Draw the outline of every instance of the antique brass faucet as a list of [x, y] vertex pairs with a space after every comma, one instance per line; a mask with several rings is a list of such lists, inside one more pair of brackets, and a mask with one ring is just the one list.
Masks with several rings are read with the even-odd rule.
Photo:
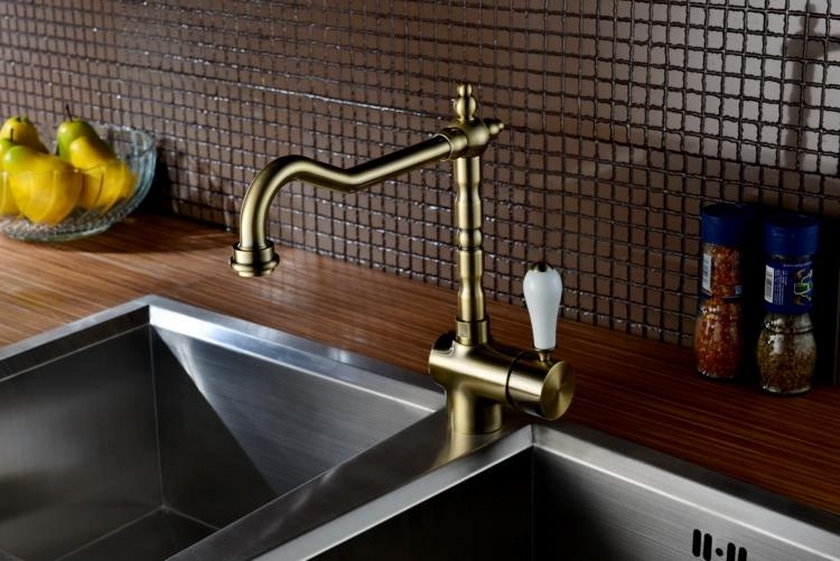
[[[429, 354], [429, 374], [445, 388], [451, 429], [459, 433], [476, 434], [497, 431], [503, 426], [503, 404], [553, 421], [569, 407], [574, 388], [572, 367], [564, 361], [554, 362], [551, 358], [559, 297], [557, 292], [549, 341], [536, 351], [513, 349], [495, 343], [491, 338], [483, 291], [482, 213], [480, 192], [481, 156], [488, 145], [504, 128], [503, 122], [495, 119], [481, 119], [476, 116], [477, 105], [471, 85], [458, 86], [458, 95], [454, 102], [455, 119], [428, 140], [348, 169], [342, 169], [301, 156], [283, 156], [269, 163], [257, 175], [247, 190], [240, 217], [240, 242], [234, 245], [230, 265], [240, 276], [259, 276], [271, 273], [280, 261], [266, 233], [266, 222], [270, 205], [283, 186], [293, 180], [300, 180], [345, 193], [355, 192], [430, 163], [446, 159], [451, 160], [456, 188], [455, 211], [458, 276], [460, 281], [456, 330], [440, 337]], [[553, 273], [559, 286], [560, 276]], [[533, 274], [546, 271], [544, 267]]]

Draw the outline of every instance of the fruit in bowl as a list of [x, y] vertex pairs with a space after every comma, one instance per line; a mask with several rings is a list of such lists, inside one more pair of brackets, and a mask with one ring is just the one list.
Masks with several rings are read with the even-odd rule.
[[75, 140], [71, 146], [71, 154], [76, 154], [71, 160], [76, 168], [82, 170], [83, 178], [82, 191], [79, 200], [79, 205], [83, 208], [89, 210], [97, 210], [104, 213], [111, 209], [116, 203], [130, 196], [136, 184], [136, 176], [125, 162], [115, 157], [108, 159], [96, 159], [95, 153], [98, 149], [89, 146], [86, 138]]
[[1, 163], [8, 175], [7, 184], [19, 213], [35, 224], [57, 224], [67, 217], [73, 210], [82, 190], [82, 177], [73, 166], [56, 156], [41, 152], [24, 145], [16, 145], [7, 150]]
[[111, 146], [100, 138], [95, 129], [87, 122], [69, 115], [69, 119], [63, 122], [59, 127], [56, 134], [58, 155], [83, 172], [83, 187], [79, 202], [80, 206], [89, 210], [96, 209], [104, 213], [120, 200], [129, 196], [136, 183], [136, 178], [126, 163], [117, 156]]
[[6, 174], [2, 172], [2, 159], [7, 151], [12, 147], [16, 145], [10, 138], [0, 138], [0, 216], [19, 214], [19, 210], [9, 187]]
[[40, 152], [46, 153], [47, 149], [41, 140], [36, 127], [27, 117], [16, 116], [6, 120], [0, 130], [0, 138], [12, 140], [12, 142], [29, 147]]
[[[0, 231], [13, 238], [40, 241], [55, 241], [84, 237], [102, 232], [134, 210], [146, 195], [151, 184], [156, 159], [154, 137], [146, 132], [130, 128], [104, 125], [95, 127], [82, 120], [71, 117], [59, 126], [56, 135], [56, 156], [37, 149], [32, 135], [41, 144], [34, 127], [27, 119], [10, 118], [0, 130]], [[18, 143], [19, 134], [24, 134], [29, 144]], [[22, 126], [25, 133], [17, 132]]]

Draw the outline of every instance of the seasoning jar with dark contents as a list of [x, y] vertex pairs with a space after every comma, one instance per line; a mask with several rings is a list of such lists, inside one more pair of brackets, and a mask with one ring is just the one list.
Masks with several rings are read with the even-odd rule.
[[803, 393], [810, 389], [817, 356], [816, 344], [810, 314], [814, 286], [813, 281], [813, 255], [817, 252], [819, 227], [816, 219], [803, 215], [785, 214], [767, 218], [764, 231], [766, 255], [764, 302], [766, 311], [757, 345], [757, 359], [762, 388], [774, 394], [793, 395]]
[[703, 209], [701, 213], [701, 235], [703, 242], [702, 263], [701, 298], [695, 329], [694, 346], [697, 370], [701, 374], [710, 378], [727, 379], [735, 377], [742, 367], [744, 353], [741, 254], [745, 233], [751, 213], [747, 206], [733, 204], [714, 204]]

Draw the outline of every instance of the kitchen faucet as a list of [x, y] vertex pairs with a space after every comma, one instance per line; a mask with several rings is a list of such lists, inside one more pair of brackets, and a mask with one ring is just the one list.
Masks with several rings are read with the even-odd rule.
[[565, 361], [555, 361], [551, 358], [562, 286], [558, 273], [544, 264], [537, 265], [525, 275], [526, 300], [534, 327], [535, 350], [521, 350], [500, 345], [491, 339], [483, 292], [482, 203], [480, 195], [481, 157], [488, 145], [505, 127], [501, 121], [476, 117], [477, 105], [471, 85], [461, 84], [453, 104], [456, 117], [434, 136], [417, 144], [347, 169], [342, 169], [301, 156], [283, 156], [267, 164], [252, 181], [245, 196], [240, 217], [240, 241], [234, 245], [230, 265], [241, 276], [261, 276], [271, 273], [280, 261], [266, 233], [266, 224], [270, 205], [283, 186], [296, 179], [343, 193], [352, 193], [431, 163], [447, 159], [452, 161], [456, 193], [454, 207], [459, 287], [456, 330], [440, 337], [430, 352], [428, 370], [433, 379], [446, 389], [450, 429], [461, 434], [493, 433], [503, 427], [503, 405], [550, 420], [560, 417], [570, 405], [574, 389], [573, 368]]

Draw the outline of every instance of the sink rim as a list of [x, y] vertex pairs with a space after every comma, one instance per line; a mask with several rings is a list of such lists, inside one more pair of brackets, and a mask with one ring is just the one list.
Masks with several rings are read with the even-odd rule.
[[[50, 361], [118, 336], [134, 329], [151, 326], [181, 334], [273, 362], [290, 364], [308, 374], [350, 384], [357, 388], [431, 413], [444, 406], [442, 389], [425, 375], [353, 352], [327, 345], [272, 328], [157, 295], [150, 294], [54, 328], [0, 348], [0, 383]], [[319, 360], [343, 364], [347, 371], [316, 371]], [[283, 360], [273, 359], [266, 354], [266, 346], [283, 351]], [[257, 343], [261, 348], [260, 353], [255, 350]]]

